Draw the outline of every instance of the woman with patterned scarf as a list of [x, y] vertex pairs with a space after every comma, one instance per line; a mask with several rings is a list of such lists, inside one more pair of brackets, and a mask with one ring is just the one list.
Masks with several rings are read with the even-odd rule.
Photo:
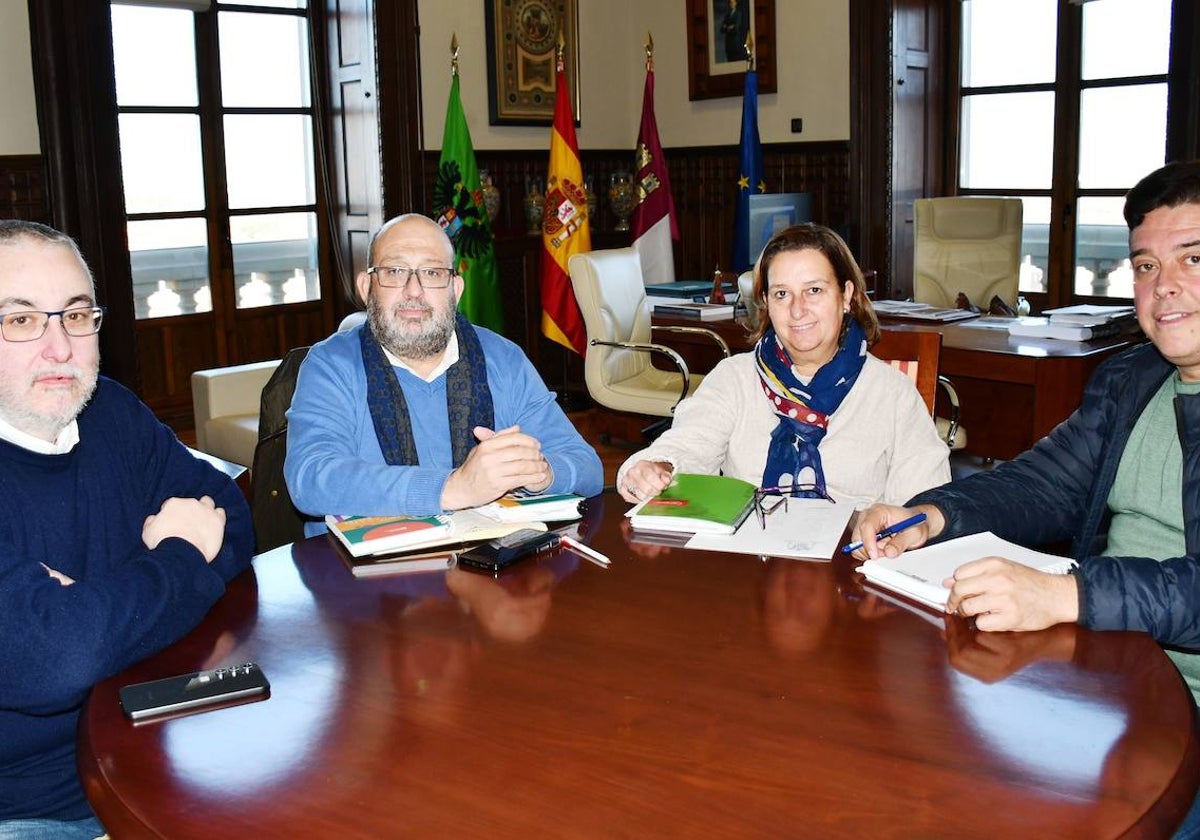
[[827, 498], [862, 508], [879, 501], [898, 505], [922, 491], [949, 481], [948, 449], [938, 436], [927, 408], [909, 378], [867, 352], [879, 337], [878, 321], [865, 291], [861, 272], [843, 239], [823, 225], [803, 224], [779, 232], [766, 244], [755, 270], [754, 297], [768, 317], [758, 327], [755, 350], [723, 360], [705, 378], [693, 395], [678, 405], [672, 426], [648, 447], [632, 455], [618, 471], [617, 488], [624, 499], [635, 504], [666, 488], [674, 472], [731, 475], [763, 487], [791, 488], [792, 495]]

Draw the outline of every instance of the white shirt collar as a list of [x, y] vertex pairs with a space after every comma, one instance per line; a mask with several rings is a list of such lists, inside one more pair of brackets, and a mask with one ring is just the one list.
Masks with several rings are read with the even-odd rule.
[[450, 337], [439, 364], [430, 371], [428, 375], [422, 376], [414, 371], [412, 367], [407, 364], [385, 347], [383, 349], [386, 356], [391, 364], [404, 369], [426, 382], [432, 382], [444, 373], [451, 366], [459, 360], [459, 347], [456, 332], [451, 332]]
[[0, 438], [6, 441], [29, 451], [40, 454], [63, 454], [72, 450], [80, 441], [77, 421], [73, 420], [61, 430], [55, 441], [49, 442], [37, 437], [17, 428], [0, 417]]

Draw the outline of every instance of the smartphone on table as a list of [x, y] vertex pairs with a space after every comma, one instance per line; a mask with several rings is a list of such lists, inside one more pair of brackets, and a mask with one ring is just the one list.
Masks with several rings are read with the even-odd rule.
[[523, 559], [545, 550], [557, 547], [561, 543], [558, 534], [524, 528], [458, 553], [457, 564], [466, 569], [494, 574], [503, 570]]

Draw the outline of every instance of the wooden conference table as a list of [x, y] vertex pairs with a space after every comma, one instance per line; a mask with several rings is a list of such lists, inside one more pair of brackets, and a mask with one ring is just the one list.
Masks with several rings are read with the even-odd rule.
[[[1140, 336], [1111, 337], [1087, 342], [1072, 342], [1009, 336], [1005, 330], [973, 328], [970, 322], [932, 324], [884, 318], [880, 322], [887, 330], [914, 330], [940, 332], [943, 337], [939, 372], [950, 378], [961, 400], [961, 423], [967, 431], [967, 453], [1001, 459], [1010, 459], [1026, 450], [1079, 407], [1086, 382], [1101, 361], [1141, 340]], [[724, 338], [734, 353], [751, 349], [745, 324], [736, 320], [704, 321], [654, 316], [653, 324], [665, 326], [703, 326], [714, 330]], [[669, 341], [697, 371], [708, 371], [719, 359], [714, 343], [699, 336], [675, 335]]]
[[[81, 726], [78, 757], [87, 794], [113, 838], [634, 837], [1163, 837], [1182, 819], [1200, 781], [1200, 756], [1187, 691], [1163, 652], [1142, 633], [1091, 633], [1069, 625], [1031, 634], [976, 634], [964, 621], [893, 608], [860, 588], [849, 560], [821, 563], [696, 551], [632, 542], [622, 521], [626, 506], [612, 493], [594, 499], [580, 531], [614, 560], [607, 571], [565, 552], [521, 564], [500, 581], [462, 571], [368, 579], [352, 579], [325, 535], [260, 555], [194, 632], [172, 647], [94, 688]], [[116, 691], [123, 684], [246, 661], [259, 662], [273, 685], [267, 700], [134, 727], [120, 713]]]

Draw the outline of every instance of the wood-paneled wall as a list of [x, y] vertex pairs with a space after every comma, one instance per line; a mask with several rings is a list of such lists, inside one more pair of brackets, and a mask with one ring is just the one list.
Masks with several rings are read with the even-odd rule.
[[[680, 229], [680, 240], [675, 251], [678, 278], [710, 276], [714, 266], [729, 267], [736, 205], [739, 156], [737, 145], [665, 150]], [[764, 145], [765, 178], [769, 192], [813, 192], [814, 219], [848, 234], [852, 249], [854, 233], [850, 229], [849, 142], [818, 142]], [[495, 226], [498, 238], [524, 235], [525, 226], [522, 203], [527, 177], [546, 178], [547, 154], [545, 149], [514, 151], [480, 151], [475, 154], [479, 168], [488, 170], [501, 195], [501, 209]], [[583, 150], [580, 155], [585, 177], [591, 179], [599, 200], [592, 232], [613, 232], [617, 221], [606, 199], [611, 173], [634, 168], [632, 150]], [[423, 179], [425, 204], [431, 204], [429, 194], [438, 161], [437, 151], [425, 153]]]
[[[487, 170], [501, 195], [501, 207], [495, 226], [506, 335], [524, 348], [547, 383], [554, 390], [585, 393], [580, 359], [540, 334], [540, 236], [526, 234], [523, 207], [527, 177], [546, 179], [547, 150], [524, 151], [477, 151], [478, 168]], [[737, 146], [665, 150], [680, 232], [674, 252], [677, 279], [710, 278], [715, 267], [730, 268], [740, 160]], [[764, 174], [770, 192], [812, 192], [814, 218], [846, 235], [852, 250], [855, 246], [850, 207], [849, 143], [824, 142], [764, 145]], [[598, 200], [592, 227], [592, 244], [595, 249], [629, 246], [632, 233], [614, 231], [617, 221], [606, 198], [611, 172], [633, 169], [632, 150], [583, 150], [580, 155], [585, 177], [592, 179]], [[432, 203], [428, 198], [438, 162], [438, 153], [429, 151], [423, 158], [426, 212]]]
[[15, 155], [11, 156], [0, 156], [0, 218], [14, 218], [49, 224], [51, 216], [46, 193], [44, 168], [41, 155]]

